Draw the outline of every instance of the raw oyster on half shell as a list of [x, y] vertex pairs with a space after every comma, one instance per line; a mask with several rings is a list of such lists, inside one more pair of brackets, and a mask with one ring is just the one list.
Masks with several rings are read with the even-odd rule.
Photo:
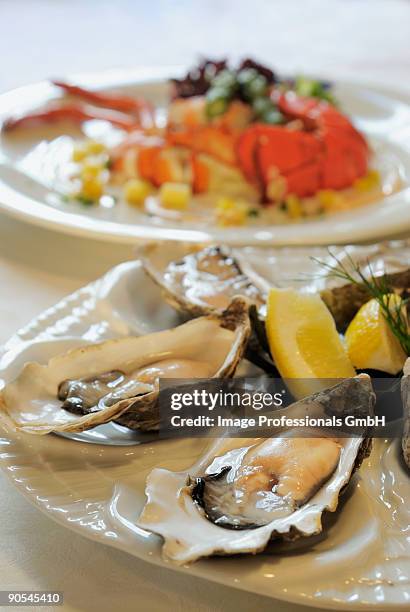
[[258, 274], [236, 251], [224, 246], [208, 246], [171, 242], [164, 246], [156, 243], [146, 245], [137, 252], [145, 271], [154, 282], [161, 288], [164, 299], [179, 312], [190, 317], [202, 316], [206, 314], [222, 312], [234, 295], [242, 295], [251, 302], [250, 312], [253, 332], [246, 350], [246, 358], [261, 369], [270, 372], [275, 369], [270, 356], [263, 321], [266, 309], [266, 297], [271, 285]]
[[[164, 539], [163, 554], [177, 563], [187, 563], [204, 556], [259, 552], [265, 548], [272, 539], [280, 538], [291, 540], [299, 537], [316, 535], [322, 531], [322, 516], [325, 511], [335, 512], [340, 495], [363, 460], [370, 453], [371, 441], [363, 429], [363, 435], [348, 438], [334, 431], [324, 430], [297, 431], [292, 429], [271, 438], [222, 438], [213, 443], [206, 455], [187, 472], [176, 473], [163, 469], [154, 469], [148, 477], [146, 488], [147, 502], [137, 523], [141, 527], [161, 535]], [[316, 414], [340, 416], [355, 413], [372, 415], [375, 401], [370, 379], [366, 374], [343, 381], [331, 388], [317, 393], [288, 407], [295, 414], [304, 414], [307, 409]]]
[[197, 318], [175, 328], [138, 337], [125, 337], [78, 348], [52, 358], [45, 366], [35, 362], [26, 364], [17, 378], [5, 386], [0, 395], [0, 408], [18, 429], [35, 434], [46, 434], [50, 432], [78, 432], [112, 420], [127, 427], [144, 430], [158, 429], [159, 417], [157, 403], [159, 378], [191, 379], [232, 376], [243, 355], [250, 333], [249, 302], [240, 296], [232, 300], [227, 309], [220, 314], [213, 314]]
[[228, 247], [196, 245], [172, 242], [166, 245], [149, 244], [141, 248], [138, 253], [146, 272], [156, 284], [161, 287], [165, 300], [177, 310], [194, 317], [215, 312], [223, 312], [234, 295], [242, 295], [258, 308], [264, 307], [269, 284], [247, 266], [245, 261], [239, 260]]

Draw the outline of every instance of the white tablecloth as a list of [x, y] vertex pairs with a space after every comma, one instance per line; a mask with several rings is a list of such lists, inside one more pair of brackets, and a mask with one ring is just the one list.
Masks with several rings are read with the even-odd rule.
[[[174, 1], [101, 0], [93, 2], [38, 0], [2, 0], [0, 7], [0, 91], [41, 78], [75, 72], [155, 64], [173, 64], [191, 62], [198, 52], [215, 57], [226, 54], [237, 56], [251, 55], [276, 65], [284, 72], [311, 72], [330, 77], [360, 80], [410, 90], [410, 3], [406, 1], [350, 0], [307, 1], [242, 0]], [[222, 587], [169, 570], [159, 569], [115, 550], [93, 543], [58, 526], [29, 505], [0, 474], [0, 588], [64, 590], [65, 600], [64, 610], [145, 610], [246, 611], [250, 609], [301, 612], [308, 609]], [[121, 261], [133, 257], [131, 248], [59, 235], [0, 216], [0, 343], [44, 309]]]

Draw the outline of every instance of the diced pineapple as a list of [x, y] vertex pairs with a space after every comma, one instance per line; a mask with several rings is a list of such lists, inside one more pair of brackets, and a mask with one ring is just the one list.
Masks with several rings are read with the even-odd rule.
[[366, 175], [358, 179], [354, 183], [354, 188], [362, 192], [369, 191], [375, 188], [379, 185], [380, 181], [380, 173], [376, 170], [370, 170]]
[[73, 149], [72, 155], [72, 159], [75, 163], [79, 163], [85, 160], [87, 157], [99, 155], [105, 152], [106, 148], [104, 144], [93, 140], [87, 140], [82, 142], [75, 145]]
[[80, 174], [82, 179], [85, 180], [98, 177], [104, 169], [100, 163], [93, 163], [86, 161], [82, 165]]
[[104, 190], [103, 188], [103, 184], [99, 178], [95, 177], [90, 177], [82, 181], [81, 191], [79, 195], [82, 199], [93, 201], [97, 201], [103, 194]]
[[244, 225], [248, 218], [250, 208], [248, 204], [242, 201], [237, 201], [227, 197], [220, 197], [216, 204], [216, 216], [218, 225], [226, 227], [227, 226], [233, 226]]
[[79, 163], [83, 161], [87, 156], [88, 155], [85, 147], [83, 143], [82, 144], [78, 144], [74, 146], [72, 154], [72, 161], [76, 163]]
[[335, 190], [325, 189], [327, 190], [320, 190], [317, 195], [317, 197], [320, 203], [326, 211], [336, 209], [342, 205], [343, 201], [343, 196]]
[[94, 155], [99, 155], [104, 152], [106, 151], [106, 147], [103, 143], [93, 140], [88, 140], [85, 144], [85, 149], [87, 153], [87, 155], [91, 156]]
[[150, 183], [146, 181], [138, 179], [129, 179], [124, 185], [123, 192], [125, 200], [130, 204], [135, 205], [139, 205], [143, 204], [145, 200], [151, 191], [152, 188]]
[[160, 187], [159, 195], [161, 203], [164, 208], [183, 211], [187, 209], [192, 193], [191, 187], [184, 183], [176, 183], [166, 182]]
[[299, 219], [302, 215], [302, 205], [301, 201], [299, 197], [293, 194], [289, 194], [286, 198], [285, 202], [287, 211], [291, 219]]

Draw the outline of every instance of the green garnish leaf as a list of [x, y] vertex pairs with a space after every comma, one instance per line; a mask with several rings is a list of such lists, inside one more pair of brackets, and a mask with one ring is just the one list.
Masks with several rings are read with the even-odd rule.
[[227, 109], [231, 100], [230, 92], [220, 87], [213, 87], [206, 93], [206, 112], [208, 117], [212, 119], [223, 114]]
[[86, 206], [90, 206], [95, 204], [96, 202], [97, 201], [85, 197], [80, 195], [75, 198], [79, 203], [80, 203]]
[[305, 77], [301, 76], [296, 79], [294, 88], [297, 94], [304, 97], [313, 97], [327, 101], [331, 104], [336, 105], [336, 102], [333, 96], [328, 87], [322, 82], [318, 80], [309, 79]]
[[266, 112], [261, 116], [261, 120], [265, 123], [272, 125], [279, 125], [283, 123], [284, 119], [283, 115], [276, 108], [272, 108], [272, 109]]
[[260, 211], [259, 210], [255, 208], [251, 208], [250, 210], [249, 208], [248, 214], [247, 212], [248, 217], [258, 217], [260, 215]]
[[220, 88], [225, 90], [230, 93], [233, 93], [238, 87], [238, 83], [235, 72], [230, 70], [226, 69], [214, 75], [216, 76], [211, 80], [211, 86], [214, 88]]
[[275, 108], [275, 106], [269, 97], [265, 97], [261, 96], [263, 97], [258, 97], [253, 100], [252, 105], [253, 110], [257, 117], [263, 116], [263, 114]]

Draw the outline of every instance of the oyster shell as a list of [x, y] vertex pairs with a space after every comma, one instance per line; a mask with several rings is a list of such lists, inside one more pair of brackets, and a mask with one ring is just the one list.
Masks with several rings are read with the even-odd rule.
[[[339, 331], [344, 331], [359, 309], [364, 304], [372, 297], [368, 290], [364, 284], [357, 284], [349, 283], [342, 286], [323, 290], [320, 295], [335, 319], [336, 325]], [[390, 291], [405, 295], [410, 287], [410, 268], [405, 270], [392, 273], [383, 274], [376, 277], [378, 281]]]
[[75, 349], [54, 357], [45, 366], [35, 362], [26, 364], [17, 378], [5, 386], [0, 395], [0, 407], [18, 429], [35, 434], [45, 434], [53, 431], [78, 432], [112, 420], [131, 428], [150, 430], [158, 428], [159, 415], [156, 405], [159, 378], [203, 378], [232, 376], [244, 352], [250, 331], [248, 312], [249, 304], [243, 297], [236, 297], [222, 314], [214, 314], [195, 319], [173, 329], [149, 334], [145, 336], [121, 338]]
[[[365, 436], [352, 438], [335, 438], [324, 432], [296, 433], [290, 430], [272, 438], [219, 439], [199, 462], [187, 472], [176, 473], [163, 469], [155, 468], [148, 477], [146, 488], [147, 502], [136, 524], [164, 537], [163, 555], [181, 564], [193, 561], [201, 557], [219, 554], [255, 553], [264, 549], [272, 539], [280, 538], [291, 540], [304, 536], [316, 535], [322, 531], [321, 517], [325, 511], [335, 512], [340, 495], [363, 460], [370, 452], [371, 440]], [[340, 416], [358, 410], [363, 414], [373, 414], [375, 398], [369, 376], [361, 375], [352, 379], [346, 379], [333, 387], [315, 394], [288, 407], [296, 414], [304, 414], [308, 405], [318, 414]]]
[[402, 447], [404, 460], [410, 469], [410, 358], [408, 358], [405, 364], [403, 372], [403, 377], [401, 383], [401, 387], [404, 415], [404, 425], [402, 443]]
[[241, 259], [228, 248], [220, 246], [207, 246], [178, 243], [168, 244], [166, 248], [157, 243], [144, 246], [137, 253], [141, 260], [145, 270], [152, 280], [162, 288], [165, 300], [177, 310], [194, 317], [215, 312], [222, 312], [234, 295], [243, 295], [259, 308], [264, 306], [266, 293], [269, 289], [269, 284], [247, 266], [246, 262]]
[[251, 302], [250, 314], [253, 332], [246, 350], [246, 358], [259, 368], [268, 372], [275, 370], [270, 355], [263, 321], [266, 307], [266, 296], [271, 285], [253, 270], [240, 254], [224, 246], [208, 246], [171, 242], [165, 248], [157, 243], [148, 244], [137, 251], [145, 271], [155, 283], [161, 287], [164, 299], [179, 312], [192, 317], [221, 312], [229, 302], [233, 295], [243, 295]]

